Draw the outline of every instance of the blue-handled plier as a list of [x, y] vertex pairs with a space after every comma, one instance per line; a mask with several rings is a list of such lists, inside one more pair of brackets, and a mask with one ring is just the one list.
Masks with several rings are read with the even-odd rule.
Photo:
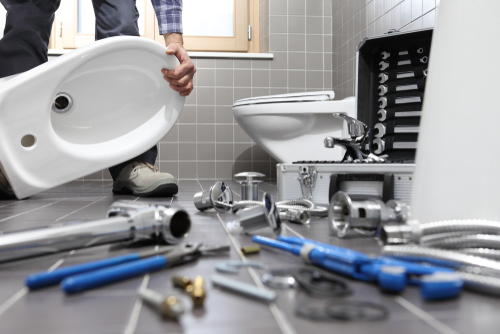
[[34, 289], [54, 284], [60, 283], [61, 288], [67, 293], [72, 293], [84, 291], [99, 286], [115, 282], [165, 268], [196, 260], [203, 254], [210, 253], [218, 253], [222, 251], [229, 251], [229, 246], [225, 245], [204, 245], [200, 243], [187, 243], [176, 246], [169, 246], [161, 248], [157, 250], [136, 253], [60, 268], [50, 272], [42, 272], [28, 276], [26, 280], [26, 284], [30, 289]]
[[278, 240], [257, 236], [253, 236], [253, 242], [263, 245], [285, 250], [303, 258], [305, 262], [321, 267], [327, 270], [360, 280], [377, 283], [384, 290], [394, 292], [402, 292], [407, 284], [419, 285], [422, 298], [429, 300], [434, 300], [452, 298], [459, 295], [463, 286], [463, 282], [455, 273], [453, 269], [414, 263], [381, 256], [373, 258], [363, 253], [340, 247], [321, 243], [312, 240], [293, 237], [278, 236]]

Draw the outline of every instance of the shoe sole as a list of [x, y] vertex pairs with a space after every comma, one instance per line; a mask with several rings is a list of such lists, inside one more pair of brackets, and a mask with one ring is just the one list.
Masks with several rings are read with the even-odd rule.
[[140, 192], [131, 188], [125, 184], [119, 184], [113, 187], [113, 194], [118, 195], [131, 195], [139, 197], [171, 197], [178, 193], [178, 188], [177, 184], [171, 183], [162, 184], [149, 191], [147, 190]]

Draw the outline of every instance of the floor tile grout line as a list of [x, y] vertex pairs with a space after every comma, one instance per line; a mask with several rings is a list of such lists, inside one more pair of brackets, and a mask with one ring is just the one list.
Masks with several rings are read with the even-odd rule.
[[14, 204], [17, 202], [15, 201], [1, 206], [0, 205], [0, 209]]
[[[71, 199], [69, 198], [65, 198], [58, 201], [50, 203], [46, 205], [30, 210], [11, 216], [6, 218], [0, 219], [0, 222], [3, 222], [13, 218], [15, 218], [25, 214], [33, 212], [58, 203]], [[88, 193], [97, 189], [101, 189], [109, 185], [105, 184], [107, 185], [102, 185], [102, 186], [95, 189], [90, 189], [89, 191], [82, 193], [84, 194], [88, 194]]]
[[[0, 316], [12, 306], [25, 295], [26, 295], [29, 290], [27, 287], [24, 287], [16, 293], [4, 303], [0, 305]], [[71, 256], [77, 251], [71, 250], [68, 255], [60, 259], [46, 271], [52, 272], [62, 264], [67, 256]], [[105, 196], [100, 199], [80, 209], [75, 211], [76, 212], [100, 201], [108, 196]], [[96, 189], [101, 189], [105, 186], [101, 186], [101, 187]], [[61, 220], [60, 218], [55, 221]], [[67, 217], [67, 215], [62, 217]], [[85, 194], [89, 192], [85, 192]], [[63, 201], [66, 199], [62, 200]]]
[[[138, 323], [140, 313], [142, 306], [142, 301], [139, 297], [135, 303], [132, 310], [129, 320], [126, 327], [124, 331], [124, 334], [132, 334], [134, 333]], [[144, 277], [142, 282], [140, 288], [146, 288], [149, 282], [150, 276], [151, 275], [147, 274]]]
[[458, 332], [433, 317], [428, 313], [418, 307], [404, 298], [400, 296], [396, 296], [394, 299], [395, 301], [410, 312], [412, 313], [442, 334], [460, 334]]
[[92, 205], [102, 200], [107, 197], [109, 197], [109, 194], [108, 196], [104, 196], [93, 202], [81, 208], [67, 214], [61, 217], [54, 221], [55, 222], [57, 222], [67, 217], [84, 209], [87, 208]]

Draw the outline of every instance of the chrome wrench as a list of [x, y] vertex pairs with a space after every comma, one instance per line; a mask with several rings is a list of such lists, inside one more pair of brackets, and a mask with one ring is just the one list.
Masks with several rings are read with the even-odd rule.
[[[421, 102], [421, 100], [420, 96], [413, 96], [409, 97], [404, 97], [396, 98], [395, 100], [395, 104], [400, 104], [417, 103]], [[379, 108], [384, 109], [386, 106], [387, 108], [387, 102], [388, 102], [386, 97], [380, 97], [378, 100], [379, 104]]]
[[[393, 115], [397, 118], [402, 117], [420, 117], [421, 115], [421, 111], [407, 111], [405, 112], [395, 112], [395, 115]], [[385, 121], [387, 118], [387, 111], [384, 109], [380, 109], [377, 114], [378, 116], [378, 120], [381, 121]]]
[[[394, 129], [394, 133], [418, 133], [419, 131], [419, 127], [417, 126], [395, 126]], [[375, 137], [380, 138], [386, 135], [387, 133], [387, 128], [384, 124], [380, 123], [377, 123], [374, 128], [374, 132], [373, 132]]]
[[[399, 72], [396, 77], [396, 79], [401, 79], [406, 78], [415, 77], [415, 76], [414, 72], [410, 71], [406, 71], [408, 72]], [[384, 83], [389, 80], [389, 75], [386, 73], [384, 72], [379, 74], [379, 83]], [[427, 76], [428, 72], [428, 71], [426, 68], [423, 72], [425, 78]]]
[[[393, 145], [392, 149], [416, 149], [417, 147], [417, 142], [394, 142]], [[384, 152], [386, 148], [385, 142], [386, 141], [380, 138], [375, 138], [373, 141], [373, 145], [377, 145], [374, 151], [372, 151], [376, 154], [380, 154]]]
[[[381, 51], [381, 56], [383, 60], [384, 60], [390, 57], [390, 53], [383, 51], [382, 53]], [[425, 49], [422, 47], [417, 49], [417, 53], [421, 54], [424, 53]], [[400, 56], [404, 55], [408, 55], [408, 51], [401, 51], [397, 54]]]
[[[412, 90], [416, 90], [418, 89], [418, 85], [416, 84], [412, 84], [408, 85], [400, 85], [396, 86], [396, 91], [403, 91]], [[388, 91], [388, 86], [383, 84], [381, 86], [380, 84], [378, 88], [379, 92], [380, 97], [381, 96], [385, 95]]]
[[[381, 72], [382, 71], [383, 71], [389, 67], [389, 63], [385, 61], [381, 61], [379, 64]], [[397, 64], [398, 66], [411, 65], [411, 60], [399, 60]], [[426, 63], [428, 62], [428, 58], [427, 56], [423, 56], [423, 57], [419, 59], [421, 63]]]

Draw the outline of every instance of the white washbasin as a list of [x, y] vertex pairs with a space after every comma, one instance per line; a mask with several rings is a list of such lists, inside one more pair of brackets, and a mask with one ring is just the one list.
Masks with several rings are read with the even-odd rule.
[[[138, 37], [113, 37], [85, 46], [21, 74], [0, 79], [0, 167], [8, 179], [17, 197], [23, 198], [128, 160], [150, 149], [170, 130], [180, 115], [185, 99], [169, 87], [169, 83], [163, 79], [162, 68], [173, 69], [179, 65], [177, 57], [166, 55], [166, 48], [158, 43]], [[59, 108], [53, 104], [57, 96]], [[73, 104], [63, 109], [68, 102]]]

